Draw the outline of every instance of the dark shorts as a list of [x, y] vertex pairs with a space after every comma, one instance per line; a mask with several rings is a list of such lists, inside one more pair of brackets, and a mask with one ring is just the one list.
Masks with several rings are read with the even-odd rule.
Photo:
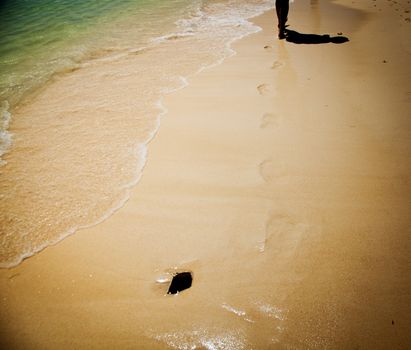
[[276, 0], [276, 3], [275, 1], [276, 6], [288, 6], [289, 2], [289, 0]]

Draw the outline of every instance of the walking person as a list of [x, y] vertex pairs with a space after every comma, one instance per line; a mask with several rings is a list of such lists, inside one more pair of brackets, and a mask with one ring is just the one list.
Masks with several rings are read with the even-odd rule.
[[279, 39], [284, 39], [285, 37], [285, 33], [286, 23], [288, 19], [289, 5], [289, 0], [276, 0], [275, 7], [276, 5], [276, 11], [278, 19], [278, 31], [279, 29], [278, 35]]

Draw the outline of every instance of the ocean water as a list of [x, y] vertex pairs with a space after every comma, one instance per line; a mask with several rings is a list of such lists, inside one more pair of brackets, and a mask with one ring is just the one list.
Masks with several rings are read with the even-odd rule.
[[266, 0], [88, 0], [15, 0], [0, 2], [0, 267], [15, 266], [26, 258], [82, 228], [97, 224], [109, 216], [126, 202], [129, 191], [140, 179], [145, 164], [148, 144], [161, 126], [161, 117], [166, 114], [166, 106], [162, 106], [162, 97], [188, 85], [191, 76], [233, 54], [230, 43], [260, 29], [247, 20], [273, 7], [273, 2]]

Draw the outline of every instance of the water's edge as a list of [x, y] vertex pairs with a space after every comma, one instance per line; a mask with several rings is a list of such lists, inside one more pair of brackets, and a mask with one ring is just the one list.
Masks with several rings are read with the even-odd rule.
[[[135, 166], [137, 175], [135, 179], [123, 186], [124, 193], [121, 199], [107, 212], [98, 219], [88, 224], [75, 226], [63, 233], [55, 239], [46, 242], [32, 251], [22, 254], [19, 258], [12, 262], [4, 264], [0, 264], [0, 268], [6, 268], [11, 269], [17, 266], [24, 260], [42, 251], [49, 246], [53, 246], [80, 230], [90, 228], [100, 224], [109, 218], [124, 206], [130, 198], [132, 189], [139, 183], [143, 175], [143, 172], [147, 162], [148, 153], [148, 147], [150, 143], [155, 137], [159, 130], [162, 118], [166, 115], [168, 111], [163, 102], [164, 97], [189, 86], [189, 80], [204, 71], [212, 68], [221, 64], [227, 59], [238, 53], [231, 47], [234, 43], [250, 35], [260, 32], [263, 29], [254, 23], [253, 19], [260, 16], [274, 8], [274, 5], [271, 6], [254, 15], [243, 20], [252, 25], [253, 31], [232, 39], [226, 43], [226, 55], [211, 64], [201, 66], [196, 72], [187, 76], [179, 76], [181, 82], [180, 86], [171, 90], [164, 91], [156, 103], [157, 109], [161, 111], [156, 115], [156, 126], [147, 139], [138, 145], [135, 151], [140, 157], [141, 161]], [[7, 126], [12, 116], [6, 108], [8, 115]], [[6, 130], [10, 136], [10, 140], [12, 134]], [[68, 73], [63, 73], [60, 77]]]

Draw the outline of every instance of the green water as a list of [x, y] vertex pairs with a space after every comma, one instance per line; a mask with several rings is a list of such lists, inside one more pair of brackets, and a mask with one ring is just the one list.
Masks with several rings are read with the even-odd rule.
[[151, 38], [165, 33], [173, 28], [174, 22], [192, 8], [198, 1], [182, 0], [42, 0], [11, 0], [0, 2], [0, 101], [7, 100], [13, 107], [26, 94], [45, 82], [54, 74], [77, 65], [87, 59], [118, 50], [140, 47]]
[[[92, 0], [88, 1], [48, 0], [18, 0], [6, 2], [0, 0], [0, 178], [0, 268], [14, 266], [24, 259], [61, 240], [81, 228], [93, 226], [106, 219], [121, 207], [128, 198], [130, 189], [139, 182], [146, 161], [148, 144], [157, 132], [166, 109], [162, 102], [163, 96], [188, 85], [192, 76], [219, 63], [234, 53], [230, 46], [231, 42], [260, 29], [245, 19], [262, 13], [273, 6], [271, 0]], [[36, 95], [30, 93], [45, 85]]]

